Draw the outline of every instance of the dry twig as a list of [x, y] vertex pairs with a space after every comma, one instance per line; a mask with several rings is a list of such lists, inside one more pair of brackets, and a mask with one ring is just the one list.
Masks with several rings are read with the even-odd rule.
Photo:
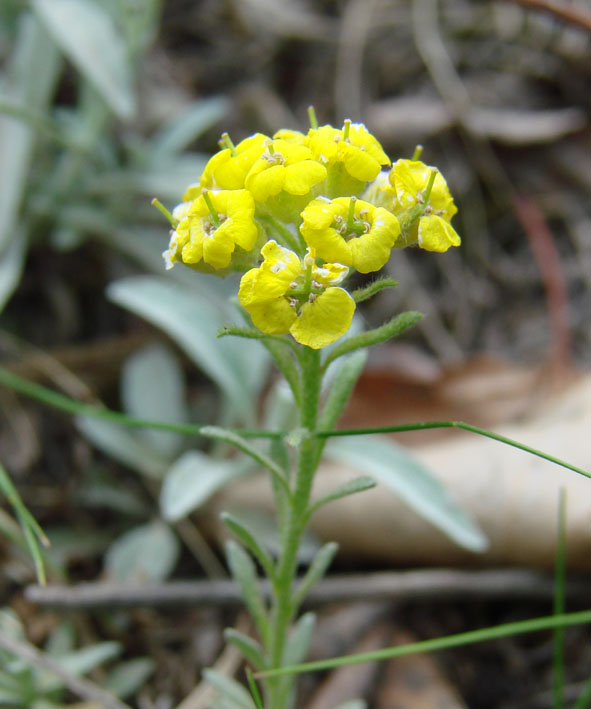
[[[498, 570], [464, 571], [449, 569], [435, 569], [397, 572], [384, 572], [354, 575], [334, 576], [326, 579], [315, 587], [308, 596], [308, 603], [312, 605], [361, 600], [368, 601], [413, 599], [418, 600], [469, 597], [483, 598], [552, 597], [553, 582], [550, 576], [526, 570]], [[223, 606], [235, 606], [243, 603], [239, 589], [233, 581], [216, 579], [190, 582], [171, 582], [163, 585], [143, 586], [120, 586], [101, 583], [86, 583], [73, 586], [29, 586], [24, 593], [27, 600], [44, 606], [73, 609], [107, 607], [173, 607], [206, 605]], [[585, 579], [568, 584], [568, 592], [575, 594], [588, 589]], [[263, 592], [268, 595], [268, 588], [263, 585]]]
[[558, 2], [554, 0], [504, 0], [521, 6], [528, 9], [537, 10], [550, 14], [566, 23], [591, 31], [591, 13], [580, 7], [577, 7], [574, 3]]

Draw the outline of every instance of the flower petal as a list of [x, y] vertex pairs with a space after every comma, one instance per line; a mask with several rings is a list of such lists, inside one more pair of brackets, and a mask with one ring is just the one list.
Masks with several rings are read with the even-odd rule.
[[462, 240], [450, 224], [442, 218], [436, 215], [422, 216], [419, 221], [418, 234], [418, 245], [423, 249], [436, 252], [445, 252], [452, 246], [459, 246]]
[[246, 177], [245, 186], [252, 194], [255, 200], [260, 202], [264, 202], [271, 196], [278, 194], [283, 189], [286, 175], [284, 166], [279, 164], [268, 167], [262, 160], [255, 163]]
[[289, 332], [290, 327], [296, 318], [296, 314], [295, 310], [284, 297], [280, 297], [273, 300], [253, 304], [247, 308], [254, 325], [263, 332], [267, 334], [283, 334]]
[[339, 149], [342, 145], [342, 160], [348, 173], [355, 178], [363, 182], [367, 182], [376, 178], [381, 169], [380, 163], [377, 159], [361, 149], [343, 142], [339, 144]]
[[296, 341], [314, 349], [319, 349], [331, 344], [345, 333], [350, 327], [356, 303], [345, 289], [334, 287], [330, 287], [312, 302], [306, 303], [302, 306], [300, 315], [291, 326], [289, 330]]
[[325, 167], [318, 162], [311, 160], [303, 160], [303, 161], [290, 165], [285, 168], [286, 173], [285, 178], [284, 189], [289, 193], [295, 195], [304, 195], [308, 193], [312, 187], [325, 179], [327, 175], [327, 171]]

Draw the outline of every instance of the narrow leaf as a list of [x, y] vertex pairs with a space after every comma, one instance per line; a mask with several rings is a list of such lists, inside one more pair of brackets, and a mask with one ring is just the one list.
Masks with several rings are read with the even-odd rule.
[[312, 587], [322, 579], [333, 560], [338, 550], [338, 543], [330, 542], [320, 548], [303, 578], [298, 585], [293, 595], [293, 605], [296, 609], [302, 602]]
[[248, 357], [252, 352], [246, 343], [234, 343], [229, 340], [216, 340], [215, 334], [230, 316], [229, 312], [203, 297], [193, 290], [179, 285], [171, 279], [146, 276], [125, 278], [109, 285], [106, 293], [111, 300], [146, 319], [169, 334], [188, 355], [220, 388], [232, 403], [239, 417], [246, 421], [253, 419], [252, 395], [258, 374]]
[[83, 75], [95, 87], [115, 114], [122, 119], [131, 119], [135, 112], [135, 97], [130, 64], [124, 39], [108, 13], [100, 4], [91, 0], [32, 0], [32, 6], [37, 15], [57, 44]]
[[291, 348], [287, 347], [284, 341], [279, 341], [269, 338], [264, 338], [262, 343], [272, 357], [275, 363], [289, 385], [295, 400], [299, 405], [300, 395], [300, 374], [291, 352]]
[[201, 435], [228, 443], [242, 451], [272, 473], [283, 486], [289, 493], [289, 486], [283, 470], [269, 457], [256, 448], [244, 438], [230, 430], [214, 426], [206, 426], [201, 429]]
[[247, 666], [246, 672], [248, 684], [251, 694], [252, 699], [256, 706], [256, 709], [264, 709], [262, 699], [251, 669]]
[[224, 638], [228, 644], [233, 645], [238, 648], [247, 661], [248, 661], [257, 669], [261, 669], [265, 667], [265, 663], [263, 655], [263, 651], [259, 643], [253, 639], [232, 628], [224, 629]]
[[330, 493], [316, 500], [310, 507], [308, 513], [308, 518], [318, 509], [329, 502], [376, 487], [376, 481], [372, 478], [368, 476], [359, 476], [337, 488]]
[[231, 706], [237, 709], [257, 709], [246, 689], [234, 679], [212, 669], [204, 669], [203, 674], [204, 678], [222, 694], [227, 699], [231, 702]]
[[388, 288], [394, 288], [398, 286], [398, 282], [389, 278], [383, 278], [375, 281], [363, 288], [358, 289], [352, 292], [351, 294], [356, 303], [363, 302], [381, 291]]
[[420, 463], [414, 459], [400, 446], [391, 441], [369, 436], [342, 439], [337, 447], [333, 443], [327, 449], [327, 455], [344, 463], [371, 474], [399, 495], [415, 512], [440, 529], [461, 546], [475, 552], [484, 551], [488, 545], [486, 537], [470, 518], [454, 503], [438, 480]]
[[13, 508], [16, 514], [28, 548], [34, 563], [37, 577], [40, 584], [44, 585], [46, 581], [44, 565], [43, 559], [39, 545], [39, 541], [45, 545], [49, 544], [47, 538], [39, 525], [24, 504], [18, 492], [4, 467], [0, 464], [0, 491], [6, 498]]
[[98, 448], [123, 464], [151, 478], [161, 479], [167, 467], [167, 460], [153, 448], [137, 436], [114, 423], [97, 419], [92, 419], [84, 416], [76, 418], [76, 426], [81, 433]]
[[152, 139], [150, 160], [152, 164], [157, 165], [161, 162], [169, 160], [171, 156], [184, 150], [197, 138], [222, 118], [227, 112], [230, 106], [229, 101], [224, 97], [219, 96], [199, 100], [192, 103], [183, 110], [175, 115]]
[[335, 380], [319, 420], [318, 428], [321, 430], [329, 430], [333, 428], [342, 413], [353, 390], [362, 372], [367, 360], [367, 350], [363, 349], [346, 358], [342, 365], [338, 376]]
[[148, 679], [154, 672], [156, 665], [154, 660], [150, 658], [145, 657], [143, 658], [136, 658], [119, 663], [113, 670], [112, 669], [101, 684], [108, 691], [123, 699], [131, 696], [143, 687]]
[[[14, 51], [3, 73], [3, 99], [31, 111], [43, 115], [51, 99], [61, 64], [59, 54], [54, 43], [40, 24], [30, 13], [23, 12], [20, 17]], [[0, 116], [0, 186], [0, 254], [17, 233], [18, 215], [27, 181], [37, 134], [32, 126], [8, 116]]]
[[160, 498], [160, 510], [165, 520], [173, 522], [181, 519], [204, 504], [215, 493], [231, 481], [246, 474], [252, 469], [251, 461], [221, 460], [216, 460], [199, 451], [189, 451], [184, 454], [170, 467], [163, 481]]
[[[183, 373], [177, 359], [169, 348], [159, 345], [150, 345], [137, 351], [126, 360], [123, 367], [121, 379], [121, 391], [123, 406], [126, 412], [133, 416], [153, 418], [177, 424], [185, 423], [189, 418], [185, 398], [185, 383]], [[182, 437], [171, 432], [144, 430], [138, 434], [164, 456], [168, 458], [178, 449], [182, 441]]]
[[105, 557], [105, 572], [108, 578], [118, 583], [142, 583], [163, 581], [170, 575], [177, 561], [180, 551], [178, 540], [168, 526], [159, 521], [155, 521], [132, 529], [125, 533], [114, 542], [108, 550]]
[[0, 312], [2, 310], [16, 288], [18, 284], [23, 270], [25, 255], [25, 235], [23, 230], [21, 229], [16, 231], [12, 240], [4, 251], [0, 253]]
[[268, 621], [266, 607], [263, 599], [255, 566], [249, 555], [234, 541], [230, 540], [226, 544], [226, 552], [229, 566], [233, 577], [238, 584], [241, 590], [242, 597], [255, 623], [262, 638], [266, 639], [268, 635]]
[[240, 520], [228, 513], [221, 513], [221, 519], [238, 538], [251, 552], [260, 563], [269, 579], [273, 579], [275, 574], [275, 570], [271, 559], [260, 542], [256, 538], [255, 534], [244, 525]]
[[310, 644], [316, 623], [316, 615], [312, 612], [308, 612], [301, 616], [290, 635], [288, 644], [285, 655], [284, 662], [285, 665], [297, 664], [303, 661], [308, 653]]
[[408, 311], [397, 316], [380, 327], [360, 334], [345, 340], [340, 344], [335, 346], [328, 355], [323, 367], [327, 368], [330, 363], [339, 357], [350, 352], [384, 342], [399, 335], [406, 330], [421, 320], [422, 314], [412, 311]]
[[[122, 649], [119, 643], [110, 641], [99, 643], [70, 652], [55, 659], [66, 672], [75, 675], [84, 675], [102, 664], [111, 660], [120, 655]], [[48, 672], [40, 674], [36, 681], [37, 692], [44, 693], [55, 691], [62, 686], [62, 679]]]

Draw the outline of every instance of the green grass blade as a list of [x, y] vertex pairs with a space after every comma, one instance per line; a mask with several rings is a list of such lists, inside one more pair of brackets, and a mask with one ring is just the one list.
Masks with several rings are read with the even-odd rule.
[[0, 492], [2, 492], [13, 508], [21, 526], [22, 531], [34, 563], [38, 580], [41, 585], [45, 585], [46, 579], [43, 560], [38, 541], [47, 546], [49, 542], [43, 531], [24, 504], [18, 492], [12, 482], [5, 468], [0, 463]]
[[588, 709], [591, 705], [591, 680], [588, 681], [585, 688], [571, 709]]
[[456, 428], [480, 435], [521, 450], [570, 470], [591, 479], [591, 471], [587, 471], [554, 456], [499, 434], [460, 421], [432, 421], [400, 425], [353, 429], [345, 429], [316, 431], [314, 435], [324, 438], [340, 436], [352, 436], [372, 434], [383, 434], [443, 428]]
[[[201, 436], [204, 426], [189, 424], [177, 424], [128, 416], [124, 413], [74, 400], [55, 391], [12, 373], [6, 368], [0, 367], [0, 385], [4, 386], [52, 407], [74, 415], [91, 417], [115, 423], [132, 428], [148, 428], [156, 430], [168, 431], [193, 436]], [[261, 431], [244, 429], [238, 432], [244, 438], [279, 438], [285, 435], [285, 432], [277, 431]]]
[[[565, 613], [565, 590], [566, 568], [566, 490], [561, 488], [559, 497], [558, 512], [558, 526], [555, 567], [554, 614], [561, 615]], [[565, 650], [564, 643], [564, 628], [558, 626], [554, 631], [553, 658], [553, 709], [564, 709], [564, 665], [565, 659], [564, 654]]]
[[421, 641], [401, 646], [392, 647], [370, 652], [299, 664], [287, 667], [263, 671], [255, 674], [256, 678], [273, 677], [283, 675], [320, 671], [367, 662], [380, 661], [419, 653], [443, 650], [522, 634], [591, 623], [591, 610], [548, 616], [503, 624], [473, 631], [456, 634], [441, 638]]

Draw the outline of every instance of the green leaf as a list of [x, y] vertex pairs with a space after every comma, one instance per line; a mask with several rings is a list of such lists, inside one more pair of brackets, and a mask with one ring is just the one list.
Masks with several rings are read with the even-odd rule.
[[[239, 522], [255, 533], [257, 540], [272, 558], [279, 558], [282, 553], [282, 547], [277, 516], [268, 511], [255, 506], [232, 508], [230, 511], [233, 517], [237, 518]], [[321, 545], [318, 540], [308, 528], [303, 533], [297, 552], [298, 561], [303, 565], [307, 565], [311, 562]]]
[[369, 473], [391, 489], [418, 514], [445, 533], [459, 545], [474, 552], [481, 552], [487, 550], [488, 542], [483, 533], [461, 508], [455, 504], [439, 481], [420, 463], [411, 457], [405, 449], [391, 441], [370, 436], [351, 438], [344, 438], [336, 445], [331, 443], [327, 448], [327, 456]]
[[333, 428], [341, 415], [366, 363], [368, 354], [367, 350], [363, 349], [347, 357], [343, 362], [339, 372], [333, 384], [319, 420], [318, 428], [321, 430], [329, 430]]
[[0, 492], [4, 495], [11, 505], [17, 517], [28, 548], [34, 562], [37, 576], [39, 583], [43, 585], [45, 582], [45, 572], [43, 558], [39, 546], [39, 542], [47, 545], [49, 544], [46, 536], [40, 526], [24, 504], [9, 475], [0, 462]]
[[[74, 675], [84, 675], [102, 664], [111, 660], [120, 655], [122, 649], [120, 644], [116, 642], [103, 642], [76, 650], [54, 659], [67, 672]], [[36, 685], [37, 690], [43, 693], [54, 691], [62, 686], [61, 679], [48, 671], [39, 670]]]
[[251, 695], [251, 697], [256, 706], [256, 709], [264, 709], [261, 695], [257, 684], [253, 676], [251, 668], [247, 667], [245, 668], [249, 688]]
[[142, 583], [157, 582], [165, 580], [173, 570], [180, 552], [178, 539], [168, 526], [157, 520], [148, 524], [136, 527], [126, 532], [113, 543], [108, 550], [105, 557], [105, 572], [107, 577], [117, 583]]
[[[45, 31], [29, 12], [21, 13], [14, 52], [3, 76], [3, 99], [36, 113], [43, 114], [53, 93], [60, 66], [59, 53]], [[31, 126], [20, 120], [7, 116], [0, 115], [0, 186], [0, 254], [15, 235], [18, 216], [33, 154], [36, 133]]]
[[316, 623], [316, 615], [312, 612], [308, 612], [300, 617], [290, 635], [285, 654], [284, 663], [286, 665], [297, 664], [303, 661], [308, 653], [310, 644]]
[[247, 661], [251, 663], [257, 670], [265, 667], [265, 663], [262, 648], [257, 641], [232, 628], [224, 629], [224, 638], [228, 644], [233, 645], [238, 648]]
[[230, 319], [229, 311], [213, 303], [193, 290], [176, 284], [172, 279], [145, 276], [124, 279], [110, 284], [107, 290], [108, 297], [119, 305], [132, 311], [167, 332], [197, 365], [210, 376], [227, 396], [239, 416], [246, 422], [254, 418], [252, 394], [260, 384], [260, 350], [253, 351], [245, 342], [236, 343], [226, 340], [217, 340], [215, 336], [225, 320]]
[[[169, 348], [159, 345], [151, 345], [137, 351], [127, 359], [123, 367], [121, 383], [123, 408], [129, 415], [137, 417], [152, 418], [176, 424], [186, 423], [189, 417], [185, 399], [185, 384], [184, 375], [178, 361]], [[164, 431], [144, 430], [137, 434], [167, 458], [174, 454], [182, 443], [183, 438], [177, 434]]]
[[[207, 161], [208, 156], [197, 153], [189, 153], [180, 156], [174, 160], [147, 166], [133, 167], [102, 172], [94, 176], [89, 176], [88, 181], [85, 185], [86, 192], [93, 195], [118, 195], [125, 194], [143, 196], [151, 198], [157, 195], [163, 201], [169, 200], [172, 204], [176, 204], [188, 185], [195, 181], [197, 175], [202, 173]], [[161, 228], [158, 233], [160, 241], [164, 238]], [[140, 238], [144, 235], [146, 227], [142, 227]], [[162, 246], [158, 255], [161, 263]], [[154, 210], [154, 217], [158, 216]]]
[[92, 444], [116, 460], [150, 478], [161, 479], [166, 471], [167, 465], [167, 460], [153, 448], [135, 434], [123, 428], [118, 424], [107, 421], [82, 416], [75, 419], [76, 427]]
[[308, 518], [318, 509], [329, 502], [370, 489], [376, 486], [376, 481], [372, 478], [368, 476], [359, 476], [344, 484], [338, 487], [330, 493], [316, 500], [310, 507], [308, 511]]
[[260, 341], [270, 354], [278, 368], [285, 378], [293, 394], [295, 401], [299, 403], [300, 395], [300, 376], [298, 368], [294, 360], [291, 347], [285, 342], [270, 338], [265, 338]]
[[[216, 123], [223, 118], [230, 108], [230, 103], [225, 97], [220, 96], [199, 100], [192, 103], [172, 118], [152, 139], [150, 149], [150, 162], [155, 165], [169, 160], [171, 156], [185, 150], [197, 138]], [[193, 182], [197, 179], [194, 175]]]
[[295, 608], [299, 607], [312, 587], [322, 579], [333, 560], [338, 550], [338, 543], [330, 542], [320, 548], [303, 578], [299, 583], [293, 594], [293, 598], [292, 603]]
[[221, 427], [213, 426], [206, 426], [201, 429], [201, 435], [217, 440], [221, 440], [234, 446], [246, 454], [269, 471], [284, 488], [289, 493], [289, 486], [283, 470], [269, 457], [260, 451], [251, 443], [237, 434]]
[[119, 663], [113, 670], [112, 669], [102, 683], [103, 688], [122, 699], [129, 697], [134, 694], [143, 687], [148, 679], [153, 673], [156, 667], [154, 659], [149, 658], [136, 658]]
[[256, 533], [248, 529], [238, 518], [224, 511], [221, 515], [221, 519], [240, 541], [245, 545], [260, 563], [269, 579], [273, 579], [275, 575], [275, 570], [271, 559], [265, 550], [263, 545], [256, 539]]
[[323, 365], [325, 369], [335, 360], [339, 357], [350, 352], [384, 342], [399, 335], [422, 319], [422, 314], [414, 311], [409, 311], [400, 314], [380, 327], [349, 338], [336, 345], [329, 353]]
[[372, 297], [382, 290], [389, 288], [394, 288], [398, 286], [398, 282], [389, 278], [383, 278], [375, 281], [363, 288], [358, 289], [352, 292], [351, 294], [356, 303], [362, 302]]
[[231, 481], [244, 475], [252, 469], [251, 461], [221, 460], [216, 460], [199, 451], [189, 451], [181, 456], [169, 469], [163, 481], [160, 498], [160, 510], [165, 519], [172, 522], [178, 521], [188, 514], [202, 505], [216, 492]]
[[360, 699], [354, 699], [338, 705], [337, 709], [367, 709], [368, 705], [364, 700]]
[[226, 542], [226, 553], [232, 576], [240, 587], [242, 597], [253, 619], [262, 638], [266, 639], [268, 635], [268, 620], [266, 607], [262, 596], [256, 568], [250, 556], [232, 539]]
[[4, 251], [0, 253], [0, 312], [2, 310], [16, 288], [20, 280], [24, 264], [25, 256], [25, 237], [23, 229], [19, 229], [12, 240]]
[[111, 17], [98, 3], [91, 0], [32, 0], [32, 8], [60, 48], [82, 74], [102, 96], [113, 112], [121, 119], [128, 120], [134, 116], [136, 108], [131, 68], [124, 39]]
[[247, 690], [239, 683], [235, 680], [212, 669], [205, 669], [202, 674], [208, 682], [218, 690], [222, 694], [224, 698], [230, 702], [227, 706], [233, 709], [257, 709], [251, 698]]

